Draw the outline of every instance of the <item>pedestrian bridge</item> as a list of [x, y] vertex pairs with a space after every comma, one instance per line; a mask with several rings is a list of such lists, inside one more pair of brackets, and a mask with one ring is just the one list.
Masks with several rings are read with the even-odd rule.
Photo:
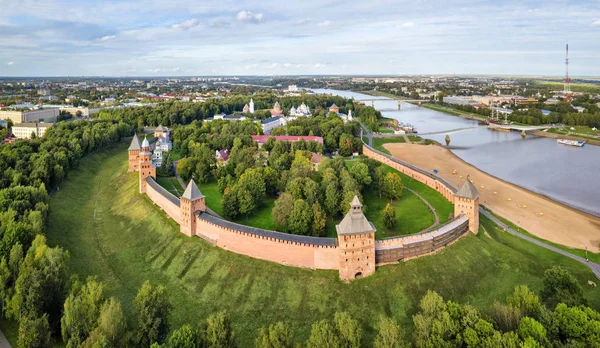
[[523, 131], [528, 131], [543, 130], [551, 127], [549, 126], [551, 125], [530, 126], [513, 125], [503, 124], [490, 124], [487, 126], [491, 129], [502, 129], [506, 130]]

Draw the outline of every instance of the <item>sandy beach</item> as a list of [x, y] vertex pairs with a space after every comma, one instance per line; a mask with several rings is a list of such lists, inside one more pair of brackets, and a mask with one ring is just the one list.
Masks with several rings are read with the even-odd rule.
[[392, 143], [383, 145], [396, 157], [428, 170], [437, 169], [440, 176], [457, 186], [461, 186], [468, 174], [479, 191], [480, 195], [480, 202], [497, 214], [507, 219], [533, 234], [539, 237], [555, 243], [578, 249], [587, 249], [593, 252], [600, 252], [600, 218], [579, 211], [532, 192], [489, 175], [465, 162], [444, 147], [436, 145], [423, 145], [399, 143]]

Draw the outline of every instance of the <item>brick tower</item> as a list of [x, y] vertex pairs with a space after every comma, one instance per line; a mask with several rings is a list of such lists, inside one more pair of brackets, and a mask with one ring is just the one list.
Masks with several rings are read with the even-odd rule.
[[139, 171], [139, 158], [141, 147], [137, 134], [135, 134], [130, 145], [128, 149], [129, 161], [128, 173], [129, 172], [135, 172]]
[[152, 161], [152, 153], [150, 152], [148, 139], [144, 138], [139, 156], [139, 170], [140, 174], [139, 177], [139, 185], [140, 193], [145, 193], [147, 185], [146, 178], [149, 177], [156, 178], [156, 170], [153, 166]]
[[200, 191], [193, 178], [189, 183], [184, 193], [180, 198], [180, 231], [186, 235], [191, 236], [195, 234], [196, 223], [194, 213], [197, 211], [205, 211], [206, 209], [204, 196]]
[[339, 275], [342, 280], [352, 280], [358, 278], [367, 276], [375, 272], [375, 244], [374, 233], [376, 230], [373, 224], [367, 220], [362, 211], [362, 205], [356, 195], [350, 204], [351, 208], [344, 218], [336, 227], [340, 252], [339, 257]]
[[469, 220], [469, 230], [474, 233], [478, 233], [479, 227], [479, 194], [476, 188], [471, 182], [469, 178], [467, 179], [460, 189], [456, 192], [454, 204], [455, 204], [455, 218], [462, 214], [468, 215]]

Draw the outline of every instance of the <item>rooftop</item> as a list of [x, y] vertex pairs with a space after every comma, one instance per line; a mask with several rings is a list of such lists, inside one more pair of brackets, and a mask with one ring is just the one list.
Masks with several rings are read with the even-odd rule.
[[475, 187], [471, 182], [469, 178], [465, 181], [465, 182], [457, 192], [456, 192], [455, 196], [471, 199], [477, 199], [479, 195], [478, 191]]
[[367, 220], [362, 211], [362, 205], [356, 195], [350, 204], [351, 208], [340, 223], [341, 224], [336, 225], [336, 228], [338, 235], [351, 235], [362, 234], [369, 233], [377, 231], [376, 230], [373, 224]]
[[141, 145], [140, 144], [139, 139], [137, 136], [137, 134], [134, 134], [134, 136], [130, 145], [128, 149], [129, 150], [139, 150], [141, 149]]
[[185, 191], [181, 197], [187, 199], [187, 200], [192, 201], [205, 197], [200, 191], [193, 179], [192, 179], [189, 183]]

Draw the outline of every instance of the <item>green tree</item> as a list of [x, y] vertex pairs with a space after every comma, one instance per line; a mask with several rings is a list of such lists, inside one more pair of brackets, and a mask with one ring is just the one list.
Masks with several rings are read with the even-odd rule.
[[300, 235], [307, 235], [310, 230], [312, 226], [312, 209], [304, 199], [299, 199], [294, 202], [294, 205], [288, 221], [288, 225], [289, 233]]
[[305, 178], [310, 176], [314, 170], [314, 168], [310, 160], [303, 155], [302, 151], [297, 151], [296, 153], [290, 169], [290, 173], [293, 178]]
[[407, 348], [411, 346], [401, 338], [401, 332], [399, 327], [392, 319], [385, 316], [381, 314], [377, 328], [377, 334], [373, 344], [374, 348]]
[[372, 183], [372, 179], [369, 174], [369, 170], [368, 166], [364, 163], [360, 162], [356, 162], [350, 166], [349, 171], [359, 184], [363, 187], [370, 185]]
[[246, 190], [251, 196], [254, 205], [258, 207], [262, 201], [265, 195], [266, 191], [265, 180], [263, 176], [262, 168], [252, 168], [246, 170], [240, 177], [236, 186], [242, 190]]
[[294, 198], [288, 193], [284, 191], [275, 202], [272, 212], [273, 219], [276, 226], [278, 230], [284, 231], [284, 232], [288, 230], [288, 222], [294, 206]]
[[362, 334], [357, 322], [346, 312], [336, 312], [334, 318], [334, 324], [340, 340], [340, 347], [351, 348], [359, 348]]
[[122, 345], [127, 331], [127, 323], [120, 303], [112, 297], [102, 304], [96, 329], [94, 331], [86, 341], [84, 345], [88, 347], [95, 347], [101, 342], [105, 342], [107, 346], [117, 347]]
[[255, 348], [293, 348], [292, 335], [293, 337], [291, 330], [282, 322], [277, 322], [276, 324], [272, 324], [267, 328], [264, 327], [259, 330], [258, 336], [255, 342]]
[[206, 348], [213, 348], [237, 347], [235, 333], [232, 328], [230, 319], [227, 313], [223, 311], [220, 312], [215, 313], [208, 317], [204, 328], [203, 329], [203, 340]]
[[325, 231], [326, 223], [327, 219], [326, 214], [318, 202], [317, 202], [312, 205], [313, 211], [313, 221], [312, 232], [313, 230], [312, 236], [325, 236]]
[[61, 321], [61, 330], [63, 341], [67, 343], [67, 347], [79, 347], [88, 337], [92, 331], [96, 328], [101, 306], [104, 300], [103, 293], [103, 289], [104, 285], [93, 277], [89, 277], [84, 285], [78, 282], [74, 284], [70, 294], [64, 304], [64, 312]]
[[541, 296], [542, 300], [548, 308], [555, 308], [557, 304], [564, 303], [568, 306], [586, 305], [587, 303], [583, 295], [583, 289], [574, 276], [566, 270], [558, 266], [547, 269], [544, 273], [543, 284], [544, 286], [541, 292]]
[[382, 191], [384, 196], [392, 201], [401, 197], [404, 186], [403, 186], [401, 178], [397, 173], [387, 173], [384, 178], [383, 185], [383, 189]]
[[341, 347], [339, 338], [336, 332], [334, 327], [326, 320], [322, 320], [313, 324], [312, 326], [310, 335], [306, 343], [307, 348], [337, 348]]
[[542, 347], [547, 347], [551, 345], [547, 337], [547, 332], [543, 325], [534, 319], [529, 317], [525, 317], [520, 320], [518, 330], [518, 334], [521, 339], [525, 341], [529, 338], [532, 339]]
[[330, 216], [335, 216], [338, 214], [340, 206], [341, 193], [337, 182], [332, 182], [327, 185], [325, 192], [325, 198], [324, 202], [325, 208], [327, 212]]
[[9, 261], [8, 265], [13, 279], [13, 282], [17, 280], [19, 269], [23, 261], [23, 249], [22, 244], [18, 242], [13, 245], [10, 252]]
[[390, 203], [389, 202], [383, 210], [382, 213], [384, 225], [389, 229], [390, 229], [394, 228], [397, 222], [396, 213]]
[[525, 285], [521, 285], [516, 287], [512, 296], [509, 296], [507, 300], [508, 304], [520, 310], [521, 316], [535, 318], [539, 318], [541, 314], [542, 310], [542, 305], [538, 296], [534, 293]]
[[44, 313], [48, 313], [47, 321], [52, 331], [57, 333], [60, 323], [60, 316], [65, 298], [68, 275], [68, 266], [69, 254], [58, 247], [49, 248], [46, 243], [46, 238], [42, 235], [38, 235], [33, 242], [20, 268], [19, 275], [15, 284], [15, 291], [10, 301], [7, 313], [12, 318], [18, 320], [25, 316], [36, 320], [42, 317]]
[[168, 340], [168, 348], [202, 348], [202, 343], [201, 336], [199, 331], [194, 329], [190, 325], [186, 324], [181, 327], [173, 331]]
[[4, 256], [0, 263], [0, 299], [1, 303], [0, 312], [0, 317], [3, 321], [4, 317], [5, 304], [5, 300], [9, 295], [11, 290], [11, 286], [12, 279], [11, 272]]
[[28, 315], [25, 316], [21, 319], [19, 327], [18, 348], [49, 348], [53, 346], [50, 326], [48, 320], [48, 315], [44, 314], [43, 316], [35, 318]]
[[169, 330], [169, 326], [168, 317], [171, 306], [167, 298], [165, 288], [161, 285], [154, 287], [147, 280], [139, 290], [133, 302], [133, 309], [137, 320], [136, 335], [137, 345], [141, 347], [148, 347], [155, 342], [163, 342], [166, 337]]

